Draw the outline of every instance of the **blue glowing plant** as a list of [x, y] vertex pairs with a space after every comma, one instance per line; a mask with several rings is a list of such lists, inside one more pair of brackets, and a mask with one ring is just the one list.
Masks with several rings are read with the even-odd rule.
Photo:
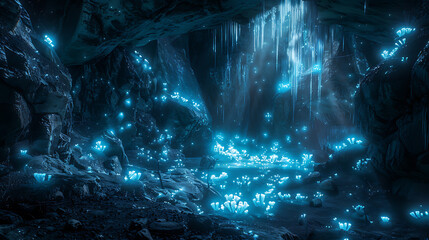
[[348, 139], [347, 137], [347, 141], [350, 142], [348, 143], [353, 145], [354, 144], [361, 144], [364, 142], [361, 140], [357, 139], [354, 137], [349, 137]]
[[386, 216], [381, 216], [380, 218], [382, 223], [386, 223], [390, 222], [390, 218]]
[[402, 28], [397, 30], [396, 33], [399, 38], [400, 38], [413, 32], [417, 29], [416, 28], [404, 27]]
[[420, 212], [419, 210], [414, 210], [416, 211], [413, 211], [409, 213], [411, 217], [415, 218], [416, 219], [420, 219], [429, 215], [428, 211], [422, 212], [424, 211]]
[[245, 201], [238, 201], [241, 199], [238, 196], [230, 194], [231, 195], [225, 195], [225, 197], [227, 201], [223, 204], [221, 205], [221, 209], [228, 212], [236, 214], [247, 214], [248, 212], [247, 208], [249, 207], [248, 203]]
[[220, 206], [219, 202], [213, 202], [210, 204], [213, 209], [213, 210], [217, 211], [221, 210], [221, 204]]
[[286, 194], [288, 193], [282, 194], [280, 191], [277, 195], [279, 200], [284, 202], [285, 201], [290, 200], [291, 198], [291, 194]]
[[351, 168], [357, 171], [364, 169], [368, 167], [368, 162], [371, 161], [371, 158], [364, 158], [366, 159], [361, 159], [357, 161], [356, 165]]
[[279, 93], [283, 93], [287, 91], [291, 88], [290, 83], [286, 82], [287, 81], [284, 81], [280, 82], [277, 86], [277, 90]]
[[301, 193], [297, 193], [295, 197], [295, 200], [301, 201], [309, 198], [307, 197], [309, 196], [302, 195]]
[[399, 48], [405, 45], [406, 41], [406, 38], [401, 38], [403, 39], [400, 39], [394, 44]]
[[317, 64], [313, 66], [312, 71], [314, 73], [318, 73], [322, 71], [322, 67], [318, 64]]
[[124, 102], [126, 106], [131, 106], [132, 101], [131, 100], [130, 98], [129, 98], [124, 101]]
[[265, 120], [268, 122], [270, 122], [272, 118], [272, 114], [268, 112], [266, 113], [265, 113], [264, 117], [265, 115]]
[[213, 175], [209, 178], [212, 180], [217, 181], [226, 180], [228, 178], [228, 174], [225, 172], [223, 172], [218, 176]]
[[28, 151], [29, 150], [23, 149], [21, 150], [20, 151], [21, 156], [22, 155], [26, 155]]
[[343, 222], [338, 222], [339, 226], [339, 229], [345, 231], [349, 231], [352, 225], [351, 223], [345, 222], [341, 223]]
[[102, 152], [105, 150], [106, 150], [107, 146], [101, 141], [96, 141], [95, 146], [93, 146], [93, 149], [97, 151]]
[[141, 55], [138, 51], [134, 51], [134, 55], [136, 62], [142, 65], [144, 71], [148, 71], [152, 70], [152, 66], [151, 68], [149, 61]]
[[140, 180], [142, 174], [139, 172], [137, 172], [133, 170], [132, 171], [128, 171], [127, 176], [124, 177], [124, 180], [127, 181], [136, 181]]
[[53, 48], [54, 47], [53, 40], [47, 35], [44, 36], [44, 41], [50, 46]]
[[49, 175], [45, 173], [34, 173], [33, 175], [35, 179], [38, 183], [42, 183], [50, 181], [52, 177], [52, 175]]
[[272, 209], [274, 207], [275, 203], [274, 201], [269, 201], [267, 206], [265, 210], [268, 211]]
[[255, 198], [253, 198], [253, 202], [256, 207], [264, 207], [265, 205], [265, 194], [261, 194], [257, 193], [255, 196]]
[[311, 162], [313, 155], [314, 154], [302, 154], [303, 165], [305, 165]]
[[361, 205], [356, 205], [358, 206], [353, 206], [353, 208], [359, 217], [360, 216], [364, 216], [365, 214], [365, 207]]

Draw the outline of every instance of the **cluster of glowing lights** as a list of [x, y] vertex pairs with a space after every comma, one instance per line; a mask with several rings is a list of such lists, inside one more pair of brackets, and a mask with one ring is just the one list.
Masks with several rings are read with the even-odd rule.
[[363, 144], [363, 140], [358, 139], [354, 137], [348, 137], [345, 141], [339, 144], [334, 146], [334, 150], [337, 151], [341, 151], [350, 146], [354, 145], [358, 145]]
[[381, 216], [380, 218], [382, 223], [389, 223], [390, 222], [390, 218], [386, 216]]
[[36, 182], [41, 183], [49, 182], [51, 179], [52, 177], [53, 176], [45, 173], [34, 173], [33, 176], [35, 178]]
[[351, 168], [354, 170], [359, 171], [367, 168], [368, 166], [369, 161], [371, 161], [371, 158], [363, 158], [365, 159], [361, 159], [357, 161], [356, 165]]
[[140, 180], [140, 179], [142, 175], [143, 174], [134, 170], [130, 171], [129, 170], [127, 174], [124, 178], [125, 181], [136, 181]]
[[226, 172], [222, 172], [219, 176], [212, 175], [210, 178], [211, 180], [218, 181], [226, 180], [228, 178], [228, 174]]
[[94, 146], [93, 147], [94, 150], [101, 152], [105, 151], [107, 147], [102, 141], [96, 141]]
[[365, 214], [365, 207], [361, 205], [356, 205], [358, 206], [353, 206], [353, 208], [358, 216], [364, 216]]
[[216, 211], [222, 210], [233, 214], [247, 214], [249, 205], [246, 201], [240, 201], [240, 197], [236, 195], [231, 194], [229, 195], [225, 195], [226, 200], [223, 204], [219, 204], [219, 202], [213, 203], [211, 203], [211, 207]]
[[423, 211], [415, 210], [409, 213], [409, 214], [412, 218], [417, 219], [427, 218], [429, 216], [429, 212], [427, 211]]
[[348, 231], [349, 231], [352, 225], [351, 223], [345, 222], [339, 222], [338, 221], [339, 229], [347, 232]]
[[320, 73], [322, 71], [322, 67], [318, 64], [317, 64], [313, 66], [312, 71], [314, 73]]
[[255, 207], [259, 208], [263, 208], [267, 211], [271, 210], [274, 206], [275, 205], [275, 201], [268, 201], [268, 205], [265, 201], [265, 194], [261, 194], [257, 193], [253, 199], [253, 204], [254, 202]]
[[44, 36], [44, 41], [51, 47], [53, 48], [55, 46], [52, 39], [47, 35]]
[[[395, 47], [391, 50], [384, 50], [381, 55], [384, 59], [388, 59], [394, 56], [399, 49], [404, 46], [406, 42], [406, 38], [403, 36], [405, 36], [415, 31], [417, 29], [413, 28], [405, 27], [396, 31], [396, 32], [398, 39], [395, 43]], [[402, 62], [403, 60], [405, 58], [402, 58]]]
[[235, 166], [240, 167], [246, 166], [249, 167], [255, 167], [263, 169], [269, 168], [270, 166], [274, 164], [286, 169], [303, 169], [305, 170], [311, 168], [314, 164], [312, 159], [313, 155], [311, 154], [305, 153], [301, 155], [301, 160], [297, 159], [291, 159], [286, 153], [282, 154], [279, 153], [279, 146], [277, 142], [274, 142], [272, 146], [268, 148], [263, 147], [263, 152], [259, 154], [250, 154], [246, 149], [238, 148], [232, 139], [227, 145], [223, 145], [217, 141], [215, 143], [213, 149], [215, 153], [225, 157], [232, 161], [229, 165], [229, 167]]
[[[189, 102], [193, 107], [199, 111], [201, 110], [200, 107], [201, 105], [193, 100], [190, 100], [182, 96], [181, 96], [179, 92], [172, 92], [174, 93], [170, 95], [171, 99], [178, 100], [182, 102], [183, 103], [187, 103]], [[163, 101], [166, 101], [167, 99], [167, 97], [166, 96], [162, 96], [164, 97]]]
[[134, 56], [137, 63], [142, 65], [144, 71], [151, 71], [152, 69], [148, 60], [142, 56], [143, 55], [138, 52], [139, 51], [134, 51]]
[[413, 32], [417, 29], [415, 28], [404, 27], [398, 30], [397, 31], [396, 33], [399, 38], [400, 38]]
[[277, 92], [282, 93], [287, 92], [291, 87], [290, 83], [286, 81], [280, 81], [282, 82], [278, 83], [277, 88]]

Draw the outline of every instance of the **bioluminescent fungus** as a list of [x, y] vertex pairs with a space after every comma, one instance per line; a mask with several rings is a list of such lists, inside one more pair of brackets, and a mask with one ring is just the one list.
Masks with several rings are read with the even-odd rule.
[[351, 223], [345, 222], [338, 222], [339, 228], [341, 230], [345, 231], [349, 231], [352, 225]]
[[45, 173], [34, 173], [33, 176], [38, 183], [42, 183], [50, 181], [52, 177], [52, 175], [49, 175]]
[[361, 159], [357, 161], [356, 165], [352, 167], [352, 169], [358, 171], [364, 169], [368, 167], [368, 162], [371, 161], [371, 158], [364, 158], [366, 159]]
[[21, 155], [26, 155], [28, 151], [29, 150], [23, 149], [21, 149], [20, 152]]
[[255, 198], [253, 198], [253, 202], [256, 207], [264, 207], [265, 205], [265, 194], [261, 194], [257, 193], [255, 196]]
[[365, 214], [365, 207], [361, 205], [356, 205], [358, 206], [353, 206], [353, 208], [357, 214], [357, 215], [362, 216], [366, 215]]
[[140, 179], [142, 175], [143, 174], [134, 170], [130, 171], [129, 170], [127, 174], [124, 178], [125, 181], [136, 181], [140, 180]]
[[221, 210], [221, 204], [220, 206], [219, 202], [213, 202], [210, 204], [213, 209], [213, 210], [217, 211]]
[[241, 198], [239, 196], [232, 194], [227, 194], [224, 196], [227, 201], [239, 201]]
[[318, 64], [317, 64], [313, 66], [312, 71], [314, 73], [320, 73], [322, 71], [322, 67]]
[[244, 201], [226, 201], [221, 207], [222, 210], [226, 210], [231, 213], [240, 214], [247, 214], [248, 212], [247, 208], [249, 207], [248, 203]]
[[228, 178], [228, 174], [226, 172], [222, 172], [219, 176], [212, 175], [210, 178], [211, 180], [218, 181], [224, 180]]
[[272, 114], [268, 112], [267, 113], [266, 112], [264, 116], [266, 121], [269, 122], [272, 120]]
[[304, 164], [306, 164], [311, 162], [313, 155], [314, 154], [302, 154], [303, 165]]
[[131, 100], [130, 98], [129, 98], [124, 101], [124, 102], [126, 106], [131, 106], [132, 101]]
[[96, 141], [94, 146], [92, 148], [97, 151], [102, 152], [105, 150], [106, 150], [107, 146], [101, 141]]
[[406, 41], [406, 38], [401, 38], [403, 39], [400, 39], [394, 44], [399, 48], [405, 45]]
[[413, 211], [409, 213], [411, 217], [415, 218], [416, 219], [420, 219], [424, 217], [427, 217], [429, 215], [428, 211], [423, 212], [422, 210], [422, 212], [418, 210], [414, 210], [416, 211]]
[[274, 207], [275, 203], [274, 201], [269, 201], [267, 207], [266, 205], [266, 209], [264, 210], [268, 211], [272, 209]]
[[302, 195], [301, 193], [297, 193], [295, 197], [295, 200], [299, 200], [297, 201], [301, 200], [301, 201], [309, 198], [307, 197], [309, 196]]
[[386, 216], [381, 216], [380, 218], [382, 223], [386, 223], [390, 222], [390, 218]]
[[289, 82], [284, 81], [280, 82], [277, 86], [277, 92], [280, 93], [284, 93], [288, 91], [291, 87]]
[[286, 194], [288, 193], [282, 194], [280, 191], [277, 195], [279, 200], [282, 201], [286, 201], [291, 199], [291, 194]]
[[144, 71], [148, 71], [152, 70], [152, 66], [151, 68], [149, 61], [145, 58], [137, 51], [134, 51], [134, 56], [137, 63], [142, 65], [142, 67]]
[[53, 48], [54, 46], [55, 48], [53, 41], [48, 35], [44, 35], [44, 40], [49, 46]]
[[396, 32], [398, 38], [400, 38], [415, 31], [416, 29], [417, 28], [404, 27], [399, 29]]

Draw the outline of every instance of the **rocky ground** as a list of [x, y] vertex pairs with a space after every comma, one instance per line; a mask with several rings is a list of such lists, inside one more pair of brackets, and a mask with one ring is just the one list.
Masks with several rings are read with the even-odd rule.
[[[248, 214], [240, 215], [214, 211], [209, 204], [214, 200], [222, 198], [219, 193], [221, 189], [215, 185], [209, 189], [204, 181], [200, 180], [200, 172], [183, 168], [177, 168], [162, 174], [162, 188], [156, 171], [134, 167], [135, 171], [143, 173], [138, 181], [125, 181], [117, 169], [106, 168], [104, 164], [95, 164], [101, 157], [95, 156], [91, 163], [92, 168], [78, 169], [79, 163], [66, 164], [61, 160], [46, 156], [31, 157], [23, 171], [11, 171], [6, 167], [2, 167], [1, 188], [1, 200], [0, 235], [2, 239], [289, 239], [427, 239], [427, 222], [411, 218], [404, 203], [393, 199], [390, 192], [382, 190], [371, 169], [363, 166], [359, 171], [353, 170], [350, 159], [359, 159], [364, 147], [356, 146], [333, 154], [330, 160], [321, 161], [322, 157], [314, 157], [318, 164], [299, 182], [291, 182], [276, 190], [298, 192], [310, 198], [301, 201], [277, 202], [272, 215], [251, 208]], [[33, 174], [38, 172], [45, 172], [53, 176], [38, 183]], [[347, 231], [338, 228], [338, 222], [350, 222], [353, 226]], [[365, 206], [364, 211], [357, 211], [352, 207], [358, 204]], [[391, 220], [384, 224], [380, 219], [381, 216], [388, 216]], [[310, 197], [315, 192], [320, 192], [319, 197]], [[264, 174], [270, 175], [270, 169], [265, 169]], [[79, 164], [89, 164], [82, 160]], [[195, 163], [195, 158], [188, 161]], [[233, 172], [229, 177], [234, 179]], [[130, 158], [130, 163], [136, 161]]]

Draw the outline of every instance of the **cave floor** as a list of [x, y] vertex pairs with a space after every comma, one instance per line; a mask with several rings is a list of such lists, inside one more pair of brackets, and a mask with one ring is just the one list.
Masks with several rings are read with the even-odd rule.
[[[16, 188], [14, 192], [2, 191], [2, 200], [0, 222], [0, 239], [151, 239], [148, 234], [154, 239], [330, 239], [427, 239], [427, 224], [410, 218], [409, 211], [404, 213], [401, 201], [393, 201], [388, 191], [383, 190], [372, 173], [368, 172], [356, 173], [348, 164], [344, 165], [340, 160], [356, 157], [356, 152], [342, 152], [342, 157], [320, 164], [311, 169], [281, 169], [271, 166], [262, 168], [237, 164], [228, 164], [228, 160], [222, 161], [208, 174], [217, 176], [226, 171], [228, 178], [211, 182], [211, 189], [207, 188], [205, 171], [188, 171], [197, 168], [195, 159], [185, 159], [184, 164], [187, 169], [177, 169], [169, 174], [162, 175], [165, 189], [161, 189], [155, 171], [145, 170], [141, 180], [132, 185], [127, 185], [120, 181], [120, 176], [84, 171], [79, 171], [71, 175], [57, 174], [52, 177], [57, 180], [49, 185], [43, 186], [27, 185]], [[250, 205], [248, 214], [235, 214], [220, 210], [216, 211], [209, 205], [217, 201], [223, 203], [225, 194], [237, 194]], [[256, 193], [261, 193], [273, 187], [272, 193], [266, 192], [267, 201], [276, 200], [275, 205], [268, 212], [253, 205], [252, 200]], [[3, 187], [11, 185], [15, 179], [23, 179], [22, 173], [14, 173], [0, 179]], [[281, 201], [276, 195], [279, 192], [291, 194], [292, 198]], [[348, 231], [339, 229], [339, 222], [346, 222], [352, 224]], [[245, 188], [240, 182], [243, 177], [254, 181]], [[361, 215], [353, 208], [358, 205], [366, 206]], [[279, 182], [279, 176], [289, 176], [284, 184]], [[381, 221], [381, 216], [390, 217], [387, 223]], [[321, 200], [319, 204], [309, 204], [316, 198]], [[205, 193], [198, 193], [197, 188], [205, 188]], [[181, 188], [187, 188], [182, 191], [188, 194], [181, 194]], [[195, 195], [204, 196], [190, 199]], [[294, 198], [297, 194], [303, 198]]]

